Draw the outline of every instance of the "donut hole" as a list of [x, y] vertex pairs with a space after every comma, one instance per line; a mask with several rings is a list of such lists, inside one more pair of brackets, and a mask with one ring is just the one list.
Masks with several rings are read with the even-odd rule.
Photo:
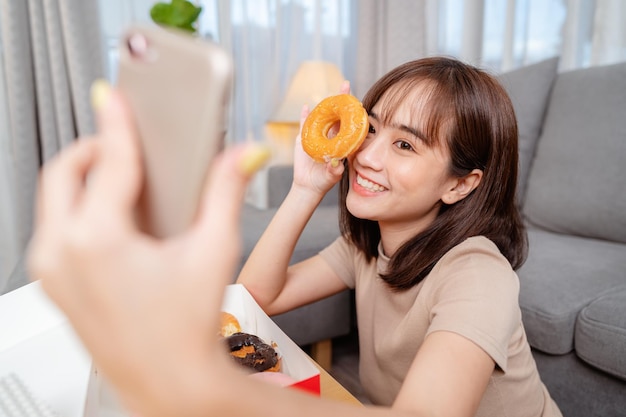
[[340, 130], [340, 125], [341, 127], [340, 121], [336, 121], [330, 128], [328, 131], [328, 134], [326, 135], [328, 139], [332, 139], [332, 138], [336, 137]]

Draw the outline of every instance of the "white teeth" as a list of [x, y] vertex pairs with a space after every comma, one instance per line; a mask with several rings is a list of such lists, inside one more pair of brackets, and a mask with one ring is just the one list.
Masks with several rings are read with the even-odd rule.
[[383, 186], [379, 185], [361, 177], [361, 176], [357, 175], [356, 183], [372, 192], [378, 192], [386, 190]]

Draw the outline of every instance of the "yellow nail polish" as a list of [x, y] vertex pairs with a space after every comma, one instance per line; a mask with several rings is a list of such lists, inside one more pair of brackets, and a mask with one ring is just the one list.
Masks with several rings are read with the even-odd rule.
[[105, 80], [99, 79], [94, 81], [91, 87], [90, 93], [91, 97], [91, 105], [94, 110], [99, 110], [103, 108], [106, 104], [109, 99], [111, 89], [109, 83]]
[[247, 147], [244, 152], [240, 160], [239, 165], [242, 172], [247, 175], [251, 175], [258, 171], [269, 159], [271, 155], [270, 149], [266, 146], [255, 144]]
[[340, 160], [336, 158], [332, 158], [334, 159], [331, 159], [331, 165], [334, 169], [335, 168], [340, 165]]

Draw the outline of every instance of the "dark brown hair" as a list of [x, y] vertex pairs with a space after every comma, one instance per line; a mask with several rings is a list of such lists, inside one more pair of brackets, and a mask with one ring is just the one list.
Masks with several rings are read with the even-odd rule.
[[[527, 255], [527, 237], [515, 199], [518, 167], [518, 130], [513, 106], [504, 88], [491, 76], [484, 71], [450, 58], [434, 57], [408, 62], [392, 70], [375, 83], [364, 97], [363, 104], [368, 113], [383, 97], [386, 106], [378, 117], [388, 121], [400, 105], [415, 96], [409, 94], [416, 85], [426, 86], [425, 106], [419, 105], [420, 111], [426, 110], [427, 123], [425, 135], [434, 139], [429, 146], [445, 146], [450, 152], [450, 173], [459, 178], [475, 169], [483, 170], [483, 176], [477, 188], [467, 197], [452, 205], [442, 203], [437, 217], [429, 227], [406, 242], [391, 257], [388, 270], [382, 277], [391, 288], [398, 290], [411, 288], [427, 276], [439, 259], [452, 248], [471, 236], [484, 236], [493, 241], [515, 270], [522, 265]], [[380, 232], [377, 222], [354, 217], [346, 209], [346, 200], [349, 184], [346, 171], [341, 181], [341, 205], [340, 222], [342, 233], [356, 245], [370, 259], [377, 257]]]

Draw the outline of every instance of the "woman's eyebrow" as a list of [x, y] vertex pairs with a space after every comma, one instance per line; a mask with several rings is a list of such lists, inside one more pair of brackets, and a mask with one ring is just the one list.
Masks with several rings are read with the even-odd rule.
[[411, 134], [412, 135], [420, 139], [425, 141], [426, 137], [421, 131], [416, 128], [405, 125], [398, 125], [394, 127], [396, 127], [401, 130]]
[[[389, 126], [406, 132], [412, 135], [421, 140], [426, 140], [427, 136], [420, 130], [414, 127], [402, 124], [397, 124], [393, 123]], [[370, 112], [369, 116], [378, 122], [379, 118], [374, 112]]]

